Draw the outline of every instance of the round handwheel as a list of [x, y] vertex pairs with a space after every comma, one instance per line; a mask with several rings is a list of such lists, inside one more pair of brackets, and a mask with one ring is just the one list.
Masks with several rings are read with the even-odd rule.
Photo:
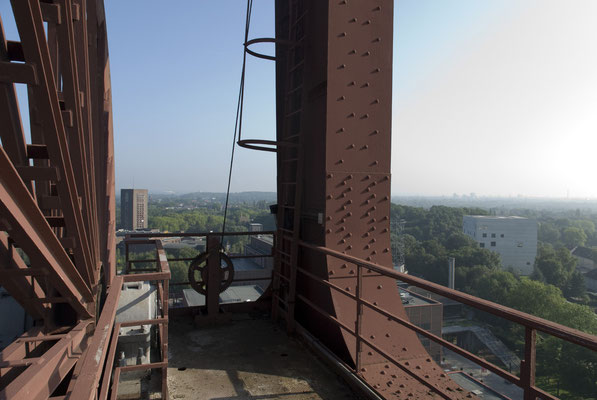
[[188, 272], [188, 276], [191, 287], [203, 295], [207, 295], [208, 275], [208, 270], [207, 265], [209, 256], [210, 257], [216, 256], [220, 258], [220, 267], [219, 271], [220, 275], [220, 286], [219, 291], [220, 293], [226, 290], [231, 284], [234, 278], [234, 269], [232, 261], [224, 252], [212, 252], [214, 253], [205, 252], [198, 255], [190, 264]]

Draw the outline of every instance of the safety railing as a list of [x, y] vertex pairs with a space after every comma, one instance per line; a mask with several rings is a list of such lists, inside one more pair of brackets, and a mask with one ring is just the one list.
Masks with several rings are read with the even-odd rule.
[[[207, 253], [211, 250], [210, 245], [210, 238], [217, 238], [221, 239], [231, 237], [270, 236], [275, 237], [275, 231], [244, 231], [240, 232], [191, 232], [153, 233], [149, 232], [145, 233], [135, 233], [126, 235], [125, 240], [125, 270], [127, 273], [132, 272], [145, 272], [145, 269], [136, 267], [136, 264], [152, 263], [156, 261], [155, 259], [134, 259], [130, 258], [129, 243], [134, 240], [149, 238], [205, 238], [205, 247], [204, 251]], [[171, 289], [169, 303], [171, 307], [175, 307], [182, 301], [182, 296], [180, 292], [177, 288], [189, 286], [192, 283], [188, 280], [171, 281], [169, 285]], [[271, 271], [265, 271], [267, 276], [240, 277], [238, 273], [231, 282], [236, 285], [237, 284], [256, 282], [271, 282], [272, 278]], [[270, 252], [266, 254], [228, 254], [228, 257], [233, 260], [250, 259], [273, 259], [275, 245], [272, 241], [272, 246]], [[168, 263], [180, 262], [189, 263], [196, 259], [196, 256], [190, 257], [168, 257], [166, 252], [166, 259]]]
[[[365, 344], [402, 370], [423, 384], [428, 385], [426, 381], [414, 374], [397, 359], [361, 334], [361, 326], [364, 307], [368, 308], [434, 342], [466, 358], [523, 389], [525, 400], [539, 398], [556, 400], [558, 398], [535, 386], [536, 353], [536, 336], [538, 331], [580, 346], [593, 351], [597, 351], [597, 337], [589, 334], [482, 299], [406, 274], [324, 247], [300, 241], [300, 247], [342, 260], [356, 266], [356, 289], [354, 294], [336, 285], [329, 280], [317, 276], [301, 267], [297, 269], [298, 273], [323, 285], [355, 301], [357, 305], [356, 323], [354, 328], [348, 326], [301, 294], [297, 294], [296, 298], [326, 318], [356, 339], [356, 363], [354, 367], [346, 365], [357, 376], [361, 370], [361, 352], [363, 344]], [[520, 377], [422, 328], [363, 298], [363, 280], [364, 270], [395, 279], [469, 306], [473, 308], [521, 325], [525, 328], [524, 351], [524, 358], [520, 366]]]
[[[115, 276], [110, 285], [107, 297], [84, 360], [78, 364], [71, 385], [70, 398], [80, 399], [84, 398], [105, 400], [117, 398], [121, 374], [126, 372], [157, 369], [161, 369], [161, 395], [163, 400], [168, 398], [167, 376], [168, 356], [168, 306], [170, 270], [164, 249], [160, 240], [127, 240], [125, 245], [149, 245], [154, 246], [156, 255], [154, 268], [138, 273], [126, 273]], [[160, 361], [135, 365], [115, 366], [115, 359], [119, 336], [122, 328], [147, 325], [157, 325], [157, 338], [159, 345], [159, 355]], [[158, 312], [158, 317], [151, 319], [116, 323], [116, 315], [123, 284], [130, 282], [148, 282], [154, 282], [157, 288]]]

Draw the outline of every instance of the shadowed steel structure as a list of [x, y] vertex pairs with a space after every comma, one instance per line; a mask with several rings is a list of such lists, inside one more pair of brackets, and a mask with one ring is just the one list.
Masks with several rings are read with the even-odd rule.
[[[456, 399], [476, 397], [455, 384], [428, 355], [416, 335], [421, 335], [473, 361], [522, 388], [526, 399], [555, 397], [535, 387], [535, 346], [537, 331], [597, 351], [597, 337], [392, 270], [389, 228], [393, 2], [389, 0], [278, 0], [276, 4], [276, 38], [246, 38], [245, 52], [276, 64], [277, 137], [273, 140], [240, 140], [243, 147], [277, 152], [278, 197], [272, 284], [258, 302], [271, 310], [274, 319], [283, 319], [289, 333], [298, 334], [338, 362], [351, 380], [384, 398], [433, 398]], [[0, 31], [0, 283], [35, 321], [34, 327], [0, 352], [0, 399], [104, 399], [117, 397], [120, 373], [149, 369], [161, 371], [161, 398], [167, 398], [169, 261], [193, 261], [189, 259], [168, 259], [159, 237], [205, 236], [207, 242], [205, 285], [208, 313], [217, 314], [221, 311], [218, 297], [221, 287], [218, 237], [258, 234], [254, 232], [148, 234], [127, 236], [125, 273], [116, 275], [115, 244], [114, 168], [110, 76], [105, 15], [102, 0], [11, 0], [20, 41], [7, 41]], [[397, 279], [523, 326], [525, 331], [524, 357], [518, 376], [408, 322], [396, 286]], [[121, 327], [157, 324], [158, 360], [134, 366], [115, 366], [115, 352]], [[151, 281], [157, 289], [158, 309], [155, 319], [118, 323], [114, 321], [123, 282]], [[129, 260], [128, 248], [151, 245], [155, 259]], [[26, 84], [30, 115], [20, 115], [15, 86]], [[251, 43], [276, 43], [276, 56], [266, 56], [249, 49]], [[30, 120], [30, 139], [23, 132], [22, 117]], [[246, 303], [228, 307], [246, 311]]]

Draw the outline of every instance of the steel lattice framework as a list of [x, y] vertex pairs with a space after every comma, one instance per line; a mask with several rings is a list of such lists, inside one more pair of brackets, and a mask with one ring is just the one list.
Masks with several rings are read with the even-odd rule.
[[[20, 41], [7, 41], [0, 30], [0, 140], [0, 283], [36, 321], [35, 327], [0, 353], [0, 398], [42, 398], [50, 396], [82, 356], [84, 350], [90, 343], [107, 286], [115, 275], [115, 242], [114, 171], [110, 74], [103, 2], [94, 0], [14, 0], [12, 6]], [[21, 115], [15, 84], [26, 84], [29, 115]], [[23, 129], [22, 118], [30, 119], [31, 132], [29, 140]]]

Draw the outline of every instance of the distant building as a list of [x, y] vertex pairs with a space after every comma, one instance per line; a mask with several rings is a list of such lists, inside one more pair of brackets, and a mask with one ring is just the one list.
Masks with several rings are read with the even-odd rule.
[[584, 274], [586, 289], [590, 292], [597, 293], [597, 269], [594, 269]]
[[577, 260], [577, 269], [583, 272], [587, 272], [591, 270], [596, 268], [597, 266], [594, 260], [595, 255], [594, 254], [593, 249], [581, 246], [577, 246], [570, 252]]
[[[426, 297], [404, 288], [400, 288], [400, 296], [409, 321], [415, 325], [439, 337], [442, 337], [443, 315], [443, 307], [441, 303], [430, 298]], [[442, 356], [442, 346], [439, 344], [421, 335], [418, 336], [426, 350], [433, 359], [439, 362]]]
[[131, 230], [146, 229], [148, 226], [148, 189], [121, 189], [121, 228], [127, 230]]
[[478, 242], [480, 247], [496, 252], [500, 255], [503, 268], [511, 268], [523, 275], [529, 275], [533, 272], [533, 268], [537, 252], [537, 224], [535, 220], [514, 216], [463, 216], [463, 232]]
[[263, 231], [263, 224], [259, 223], [250, 223], [249, 226], [249, 232], [259, 232]]

